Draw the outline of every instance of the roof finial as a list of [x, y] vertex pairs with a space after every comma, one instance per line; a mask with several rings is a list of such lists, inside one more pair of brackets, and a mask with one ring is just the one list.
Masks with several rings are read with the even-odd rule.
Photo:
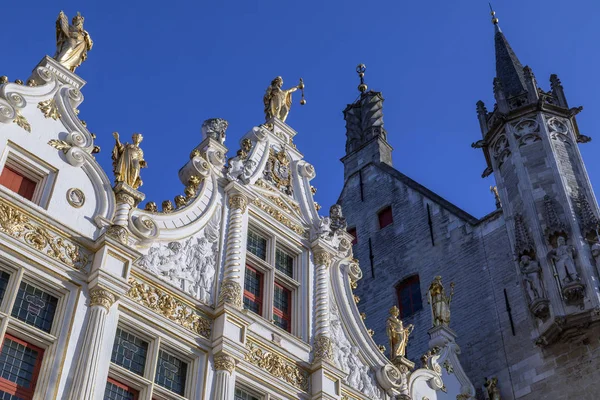
[[496, 15], [496, 12], [494, 11], [492, 6], [491, 3], [488, 3], [490, 8], [492, 19], [493, 20], [491, 20], [494, 25], [498, 25], [499, 20], [498, 19], [495, 15]]
[[364, 64], [360, 64], [356, 67], [356, 71], [358, 74], [360, 79], [360, 83], [358, 86], [358, 90], [362, 93], [366, 92], [367, 88], [368, 88], [366, 84], [364, 82], [364, 74], [366, 70], [366, 66]]

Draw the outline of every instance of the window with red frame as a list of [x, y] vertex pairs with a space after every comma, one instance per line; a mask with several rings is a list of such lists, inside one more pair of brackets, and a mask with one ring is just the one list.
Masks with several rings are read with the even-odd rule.
[[103, 399], [106, 400], [138, 400], [139, 392], [109, 377], [106, 386], [105, 393]]
[[392, 209], [390, 205], [382, 210], [378, 213], [379, 224], [379, 228], [381, 229], [393, 223], [393, 220]]
[[285, 288], [277, 283], [275, 283], [274, 298], [273, 319], [275, 324], [286, 331], [291, 332], [291, 291]]
[[346, 231], [353, 237], [352, 244], [352, 245], [356, 245], [358, 242], [358, 240], [356, 228], [350, 228]]
[[418, 275], [414, 275], [407, 278], [400, 282], [396, 287], [397, 294], [400, 313], [401, 318], [409, 317], [422, 309], [422, 301], [419, 277]]
[[249, 310], [259, 315], [263, 314], [262, 313], [263, 291], [263, 274], [259, 272], [255, 269], [246, 265], [244, 289], [244, 308]]
[[0, 398], [10, 400], [29, 400], [33, 398], [44, 352], [44, 350], [9, 334], [5, 334], [0, 353]]
[[36, 186], [36, 182], [24, 176], [20, 173], [12, 169], [5, 166], [0, 176], [0, 185], [4, 186], [14, 192], [31, 201], [33, 197], [35, 190]]

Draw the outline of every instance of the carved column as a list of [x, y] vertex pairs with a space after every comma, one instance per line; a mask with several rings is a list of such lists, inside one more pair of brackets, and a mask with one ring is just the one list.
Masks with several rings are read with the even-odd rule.
[[145, 198], [144, 194], [123, 183], [118, 183], [114, 188], [116, 199], [116, 210], [112, 225], [107, 229], [107, 234], [125, 244], [127, 243], [128, 236], [128, 232], [127, 228], [129, 219], [129, 214], [132, 208], [138, 205]]
[[329, 318], [330, 314], [329, 295], [330, 295], [329, 284], [329, 267], [331, 263], [331, 254], [321, 249], [316, 249], [314, 252], [314, 261], [316, 265], [316, 289], [315, 293], [316, 299], [316, 325], [314, 345], [314, 354], [315, 360], [333, 360], [333, 349], [330, 331], [330, 322]]
[[246, 197], [239, 193], [234, 193], [229, 198], [229, 215], [227, 239], [227, 246], [223, 280], [219, 296], [219, 305], [223, 304], [227, 304], [239, 309], [243, 308], [242, 294], [243, 282], [243, 263], [245, 248], [245, 239], [246, 235], [243, 230], [244, 214], [246, 213], [248, 201]]
[[[116, 300], [116, 296], [104, 288], [96, 287], [90, 290], [90, 303], [89, 318], [75, 377], [73, 381], [70, 400], [93, 400], [96, 384], [97, 371], [100, 359], [106, 355], [101, 353], [101, 347], [103, 340], [107, 316], [110, 309]], [[105, 385], [105, 382], [100, 382], [99, 385]]]
[[222, 353], [214, 356], [214, 362], [215, 374], [213, 399], [232, 400], [233, 398], [235, 386], [235, 378], [232, 376], [235, 369], [236, 363], [235, 359], [231, 356]]

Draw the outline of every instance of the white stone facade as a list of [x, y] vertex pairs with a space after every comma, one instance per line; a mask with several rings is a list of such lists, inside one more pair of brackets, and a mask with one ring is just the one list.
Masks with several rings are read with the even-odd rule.
[[[317, 214], [310, 183], [316, 172], [292, 143], [296, 132], [277, 119], [249, 131], [240, 141], [242, 150], [226, 164], [223, 121], [207, 122], [202, 141], [180, 172], [179, 178], [188, 187], [175, 208], [164, 212], [136, 207], [143, 194], [112, 182], [94, 159], [94, 139], [75, 112], [82, 99], [83, 80], [48, 57], [34, 71], [31, 87], [9, 82], [0, 85], [0, 167], [34, 182], [34, 195], [24, 198], [9, 187], [0, 186], [0, 277], [4, 290], [0, 292], [0, 335], [11, 342], [33, 350], [35, 370], [29, 389], [6, 389], [10, 382], [0, 379], [0, 391], [26, 390], [25, 399], [105, 399], [109, 390], [135, 395], [137, 399], [233, 399], [235, 391], [244, 390], [260, 399], [408, 399], [424, 392], [432, 400], [443, 386], [439, 365], [432, 361], [427, 368], [399, 372], [376, 347], [361, 319], [350, 286], [361, 278], [360, 268], [353, 258], [349, 234]], [[261, 286], [257, 312], [246, 309], [244, 302], [247, 267], [257, 278]], [[274, 311], [285, 296], [288, 308], [281, 316]], [[256, 247], [247, 252], [249, 232]], [[282, 271], [282, 262], [291, 269]], [[193, 189], [188, 183], [198, 179]]]

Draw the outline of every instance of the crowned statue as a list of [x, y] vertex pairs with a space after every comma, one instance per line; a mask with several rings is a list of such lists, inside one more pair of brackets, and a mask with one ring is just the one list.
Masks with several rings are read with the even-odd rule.
[[73, 72], [87, 59], [87, 52], [92, 49], [93, 43], [89, 34], [83, 29], [84, 17], [78, 12], [76, 16], [72, 19], [72, 24], [69, 25], [67, 16], [61, 11], [56, 22], [56, 34], [57, 48], [56, 53], [53, 58], [66, 68]]
[[454, 283], [450, 284], [451, 291], [449, 295], [446, 295], [445, 290], [442, 284], [442, 280], [441, 276], [436, 276], [430, 286], [427, 293], [428, 301], [432, 308], [433, 322], [433, 326], [435, 327], [443, 325], [445, 326], [449, 326], [450, 320], [450, 305], [454, 291]]
[[116, 141], [112, 154], [113, 165], [113, 169], [115, 177], [115, 183], [123, 183], [134, 189], [138, 189], [143, 183], [140, 177], [140, 169], [148, 167], [144, 157], [143, 152], [139, 146], [143, 138], [142, 134], [136, 133], [132, 135], [132, 143], [121, 144], [118, 133], [114, 131], [113, 136]]
[[411, 324], [404, 326], [402, 320], [398, 319], [399, 313], [398, 307], [394, 306], [390, 309], [390, 316], [387, 320], [386, 328], [386, 332], [388, 336], [390, 345], [390, 359], [393, 360], [399, 357], [405, 357], [406, 353], [406, 348], [408, 343], [408, 339], [414, 328], [415, 327]]
[[[300, 84], [287, 90], [282, 90], [283, 82], [282, 77], [278, 76], [270, 84], [263, 99], [265, 116], [266, 121], [269, 121], [271, 118], [276, 117], [284, 123], [290, 111], [292, 100], [292, 93], [299, 89], [303, 91], [304, 87], [303, 79], [300, 79]], [[303, 97], [300, 104], [306, 104]]]

